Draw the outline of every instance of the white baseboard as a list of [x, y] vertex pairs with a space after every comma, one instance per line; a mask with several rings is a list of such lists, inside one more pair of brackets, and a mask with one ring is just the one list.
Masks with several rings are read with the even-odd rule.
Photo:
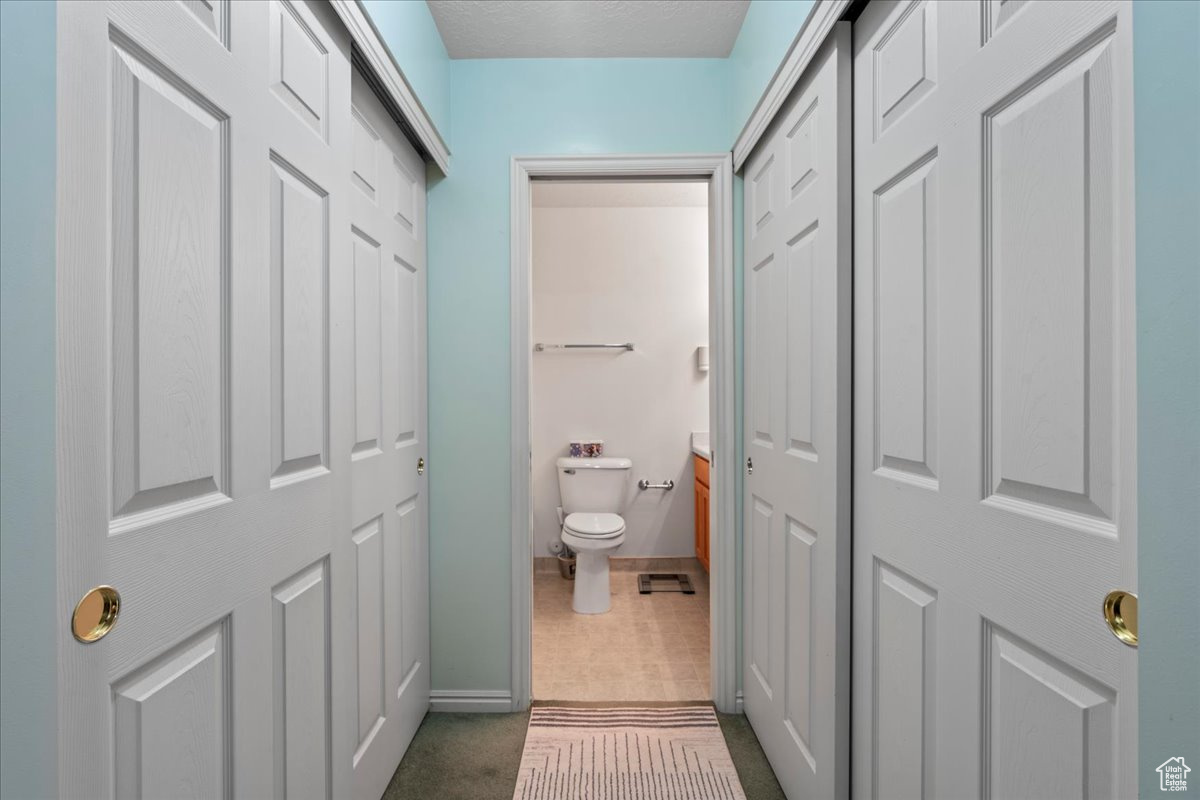
[[511, 692], [504, 690], [432, 690], [430, 694], [430, 712], [472, 712], [505, 713], [512, 711]]

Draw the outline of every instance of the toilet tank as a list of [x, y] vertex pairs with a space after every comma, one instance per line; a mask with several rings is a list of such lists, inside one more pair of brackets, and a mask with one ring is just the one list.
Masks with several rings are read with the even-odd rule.
[[631, 459], [610, 457], [590, 458], [574, 458], [565, 457], [557, 459], [558, 480], [562, 507], [565, 514], [578, 512], [595, 513], [622, 513], [628, 478], [632, 465]]

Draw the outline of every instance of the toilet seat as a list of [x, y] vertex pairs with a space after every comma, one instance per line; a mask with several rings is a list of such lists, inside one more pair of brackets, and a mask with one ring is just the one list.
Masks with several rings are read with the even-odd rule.
[[560, 535], [562, 542], [578, 555], [590, 553], [601, 554], [605, 557], [624, 543], [626, 536], [624, 530], [614, 536], [604, 537], [577, 535], [564, 528]]
[[572, 512], [564, 519], [560, 536], [562, 541], [576, 556], [576, 568], [572, 607], [577, 614], [603, 614], [611, 608], [609, 570], [609, 557], [624, 543], [626, 536], [625, 520], [619, 515], [611, 513]]
[[625, 530], [625, 524], [623, 519], [620, 515], [611, 513], [598, 513], [577, 512], [567, 515], [564, 521], [564, 532], [580, 537], [590, 539], [605, 539], [614, 538], [623, 534]]

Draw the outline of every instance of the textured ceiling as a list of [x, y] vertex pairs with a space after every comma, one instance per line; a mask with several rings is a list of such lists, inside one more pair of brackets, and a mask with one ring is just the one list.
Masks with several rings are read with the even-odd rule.
[[729, 56], [749, 4], [749, 0], [426, 0], [451, 58], [718, 57]]
[[588, 208], [611, 207], [707, 207], [708, 185], [706, 181], [679, 182], [633, 181], [597, 181], [535, 180], [532, 185], [532, 206], [537, 207], [579, 207]]

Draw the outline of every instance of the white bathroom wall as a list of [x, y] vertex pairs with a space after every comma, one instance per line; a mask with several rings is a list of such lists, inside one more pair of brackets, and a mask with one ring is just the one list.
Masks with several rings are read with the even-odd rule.
[[[617, 556], [694, 556], [693, 479], [690, 433], [708, 430], [708, 374], [696, 370], [695, 348], [708, 342], [707, 188], [704, 183], [535, 183], [533, 193], [533, 341], [551, 343], [634, 342], [636, 350], [545, 351], [533, 353], [532, 389], [534, 556], [549, 555], [548, 545], [560, 536], [555, 508], [560, 504], [555, 463], [573, 439], [603, 439], [606, 454], [633, 459], [624, 514], [629, 532]], [[674, 491], [636, 489], [639, 478], [676, 481]]]

